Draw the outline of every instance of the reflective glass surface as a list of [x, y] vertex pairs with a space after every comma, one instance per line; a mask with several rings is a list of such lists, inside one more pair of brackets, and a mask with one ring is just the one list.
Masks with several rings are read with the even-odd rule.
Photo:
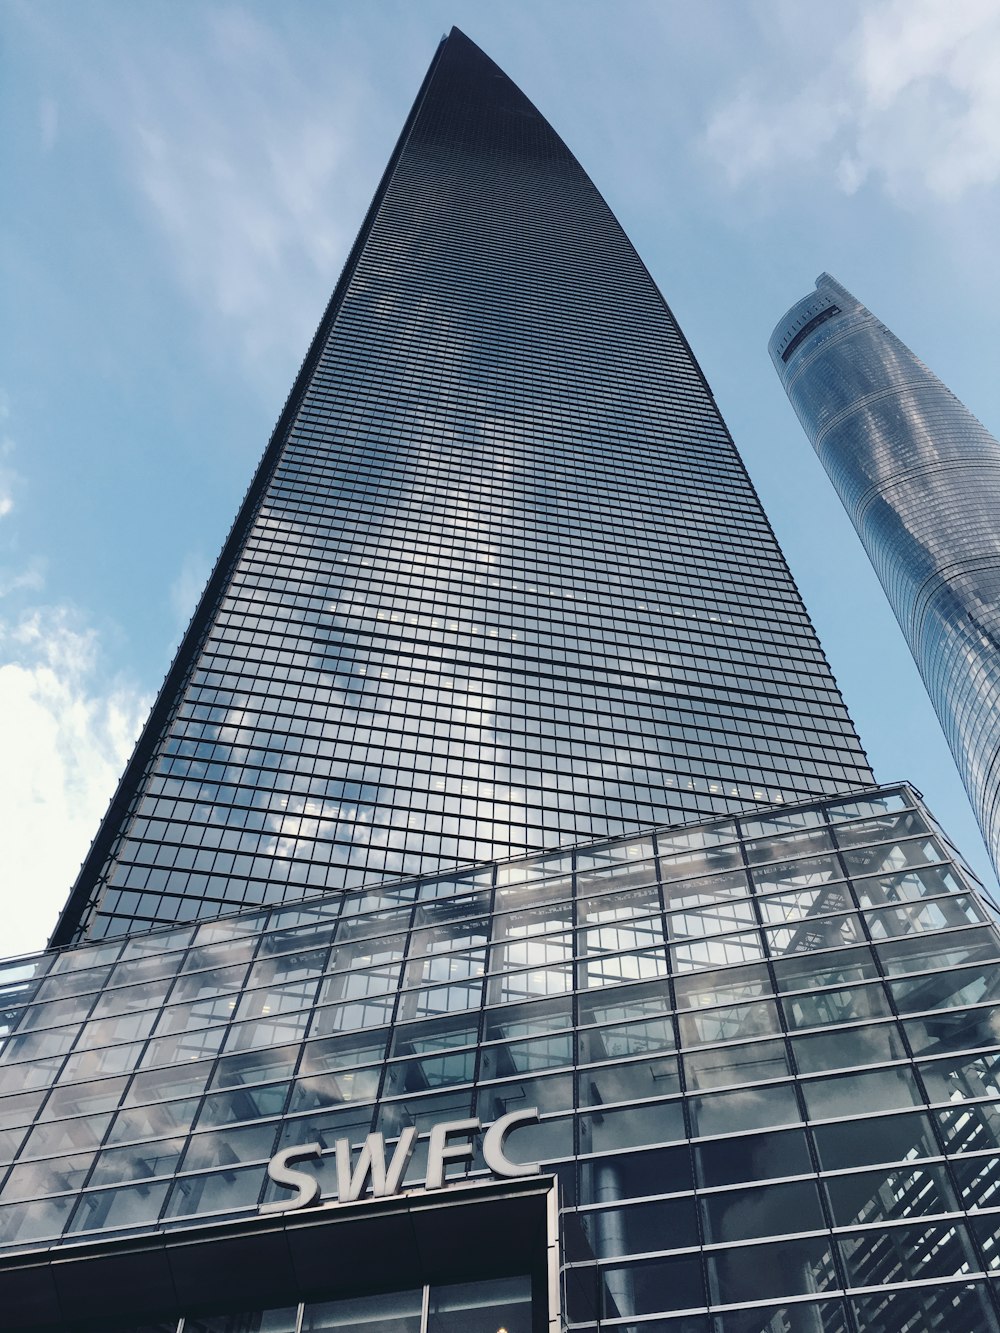
[[482, 53], [457, 32], [445, 44], [226, 550], [61, 927], [58, 942], [94, 938], [413, 874], [864, 787], [873, 778], [783, 557], [708, 387], [669, 309], [599, 193], [546, 120]]
[[996, 517], [1000, 500], [1000, 444], [904, 344], [834, 279], [823, 273], [814, 292], [793, 306], [779, 323], [770, 340], [771, 357], [792, 404], [864, 544], [917, 663], [967, 789], [995, 863], [1000, 866], [1000, 568]]
[[[559, 1175], [563, 1311], [571, 1326], [614, 1328], [655, 1315], [757, 1333], [824, 1328], [899, 1333], [912, 1329], [920, 1300], [930, 1327], [998, 1330], [987, 1283], [996, 1270], [1000, 1215], [1000, 1030], [996, 1021], [1000, 946], [990, 901], [940, 841], [911, 789], [896, 786], [859, 797], [686, 826], [579, 848], [309, 900], [4, 964], [0, 982], [19, 1005], [0, 1055], [0, 1242], [8, 1255], [253, 1216], [278, 1190], [266, 1182], [266, 1163], [276, 1148], [318, 1142], [323, 1152], [313, 1169], [326, 1199], [336, 1198], [335, 1141], [419, 1132], [404, 1188], [422, 1188], [431, 1125], [477, 1115], [486, 1125], [511, 1111], [537, 1106], [541, 1118], [509, 1133], [509, 1158]], [[392, 1315], [401, 1328], [479, 1328], [490, 1307], [459, 1287]], [[904, 900], [929, 911], [922, 927], [887, 935], [880, 922]], [[119, 993], [132, 997], [125, 1034], [92, 1016]], [[477, 1143], [474, 1160], [449, 1164], [445, 1183], [491, 1179]], [[43, 1064], [25, 1054], [22, 1033], [57, 1038]], [[527, 1317], [514, 1294], [488, 1333]], [[307, 1313], [323, 1329], [347, 1309], [328, 1303]], [[743, 871], [720, 879], [717, 851]], [[752, 961], [726, 941], [755, 939]], [[706, 946], [697, 958], [675, 950], [694, 938]], [[127, 1069], [104, 1054], [128, 1049]], [[837, 919], [853, 921], [852, 934], [830, 928]]]

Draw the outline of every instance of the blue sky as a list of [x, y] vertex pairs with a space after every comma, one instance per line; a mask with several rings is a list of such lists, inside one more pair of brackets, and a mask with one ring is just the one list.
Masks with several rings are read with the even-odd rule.
[[835, 6], [773, 0], [591, 0], [252, 3], [2, 0], [0, 62], [0, 285], [7, 295], [0, 361], [0, 877], [9, 897], [1, 954], [44, 944], [267, 438], [439, 37], [457, 23], [512, 76], [558, 129], [607, 198], [676, 313], [713, 388], [784, 547], [880, 780], [912, 779], [976, 870], [989, 876], [986, 852], [934, 715], [868, 561], [789, 408], [765, 353], [772, 325], [825, 268], [844, 283], [925, 360], [996, 434], [1000, 428], [1000, 383], [996, 374], [1000, 209], [1000, 8], [994, 0], [839, 0]]

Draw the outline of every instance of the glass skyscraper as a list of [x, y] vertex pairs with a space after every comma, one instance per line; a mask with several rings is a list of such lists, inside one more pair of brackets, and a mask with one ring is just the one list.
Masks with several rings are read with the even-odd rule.
[[437, 55], [200, 606], [54, 937], [59, 944], [343, 888], [707, 816], [855, 789], [873, 778], [782, 555], [700, 370], [653, 281], [598, 192], [558, 136], [509, 79], [462, 34], [453, 33]]
[[876, 787], [778, 548], [692, 355], [641, 263], [580, 167], [533, 107], [468, 39], [455, 31], [443, 42], [201, 605], [48, 951], [0, 965], [0, 1325], [50, 1333], [1000, 1333], [993, 1283], [1000, 1274], [1000, 948], [995, 909], [909, 786]]
[[856, 298], [827, 274], [822, 274], [813, 293], [794, 305], [778, 324], [770, 341], [771, 357], [792, 404], [868, 552], [922, 676], [973, 805], [995, 865], [1000, 869], [1000, 444], [934, 374]]

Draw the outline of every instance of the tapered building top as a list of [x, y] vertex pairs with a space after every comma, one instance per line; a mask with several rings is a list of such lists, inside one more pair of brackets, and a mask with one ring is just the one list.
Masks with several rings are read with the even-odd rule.
[[393, 873], [418, 873], [789, 800], [843, 793], [871, 782], [871, 773], [779, 548], [698, 366], [652, 279], [595, 187], [553, 129], [511, 81], [464, 35], [454, 30], [438, 50], [250, 490], [54, 937], [60, 943], [363, 884]]
[[935, 707], [994, 860], [1000, 867], [1000, 444], [940, 380], [911, 351], [842, 285], [825, 273], [816, 281], [816, 291], [793, 306], [779, 323], [769, 343], [772, 360], [794, 408], [858, 532], [886, 592]]

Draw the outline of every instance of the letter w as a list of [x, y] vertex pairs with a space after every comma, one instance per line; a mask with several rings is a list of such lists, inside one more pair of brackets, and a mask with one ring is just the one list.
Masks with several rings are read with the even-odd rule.
[[362, 1194], [370, 1175], [373, 1196], [382, 1197], [395, 1194], [399, 1190], [403, 1174], [413, 1151], [417, 1134], [416, 1128], [411, 1126], [402, 1131], [387, 1172], [385, 1161], [385, 1143], [382, 1133], [376, 1132], [369, 1135], [364, 1142], [356, 1168], [352, 1175], [350, 1140], [338, 1139], [335, 1145], [339, 1201], [343, 1203], [357, 1200]]

